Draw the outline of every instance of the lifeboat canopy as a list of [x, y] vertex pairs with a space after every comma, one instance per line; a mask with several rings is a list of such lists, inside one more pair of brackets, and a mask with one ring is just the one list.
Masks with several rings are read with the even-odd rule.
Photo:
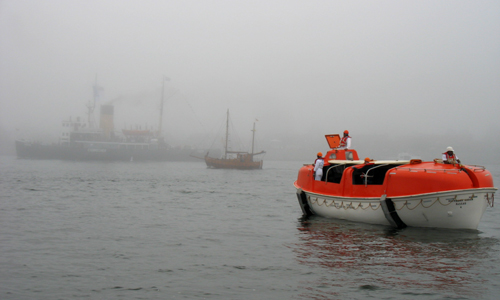
[[339, 134], [326, 134], [325, 137], [329, 146], [331, 150], [328, 151], [325, 156], [325, 161], [332, 160], [346, 160], [350, 161], [359, 160], [359, 158], [356, 150], [350, 149], [339, 148], [341, 139]]

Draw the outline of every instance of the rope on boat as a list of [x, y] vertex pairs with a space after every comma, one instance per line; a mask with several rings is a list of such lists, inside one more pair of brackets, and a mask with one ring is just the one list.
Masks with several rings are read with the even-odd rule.
[[[372, 208], [372, 210], [376, 210], [380, 208], [380, 202], [377, 202], [375, 205], [370, 202], [367, 207], [363, 207], [362, 203], [358, 202], [357, 208], [353, 206], [351, 200], [349, 205], [344, 206], [344, 201], [340, 201], [340, 204], [334, 200], [329, 204], [327, 203], [327, 199], [321, 199], [324, 200], [320, 203], [320, 198], [313, 198], [309, 196], [308, 198], [311, 203], [311, 205], [316, 204], [319, 206], [329, 207], [333, 206], [337, 208], [351, 209], [356, 210], [360, 208], [363, 210], [370, 208]], [[402, 210], [405, 206], [409, 210], [414, 210], [420, 205], [424, 208], [429, 208], [438, 203], [444, 206], [448, 206], [456, 202], [458, 196], [455, 196], [453, 200], [443, 203], [439, 197], [435, 200], [428, 206], [424, 206], [424, 199], [420, 199], [416, 205], [411, 208], [409, 205], [409, 200], [406, 200], [404, 204], [399, 208], [395, 207], [396, 210]], [[490, 198], [489, 194], [486, 194], [486, 199], [490, 207], [493, 207], [494, 203], [494, 192]], [[472, 194], [469, 199], [473, 200], [476, 196]], [[415, 202], [415, 200], [410, 200], [410, 202]]]
[[[408, 210], [413, 210], [417, 208], [420, 204], [423, 208], [428, 208], [432, 207], [435, 203], [439, 202], [442, 206], [447, 206], [454, 202], [455, 201], [450, 201], [446, 204], [447, 203], [443, 204], [441, 201], [439, 197], [428, 206], [425, 206], [423, 202], [425, 201], [422, 199], [420, 199], [418, 203], [412, 208], [411, 209], [408, 205], [408, 200], [405, 201], [405, 202], [399, 210], [403, 209], [404, 207], [405, 206], [406, 206]], [[454, 200], [456, 200], [456, 195], [455, 198]], [[413, 202], [412, 200], [411, 202]]]
[[356, 210], [360, 208], [363, 210], [367, 210], [369, 208], [373, 209], [371, 210], [376, 210], [380, 208], [380, 203], [378, 203], [374, 204], [370, 202], [366, 207], [363, 207], [362, 203], [358, 202], [357, 208], [352, 205], [352, 201], [347, 201], [351, 203], [350, 204], [344, 206], [344, 201], [340, 201], [340, 204], [334, 200], [329, 204], [327, 203], [327, 199], [321, 199], [323, 200], [320, 204], [320, 202], [319, 198], [313, 198], [309, 196], [309, 201], [311, 202], [311, 206], [313, 204], [318, 204], [316, 205], [321, 206], [325, 205], [325, 207], [329, 207], [333, 206], [339, 209], [342, 208], [347, 209], [351, 209]]

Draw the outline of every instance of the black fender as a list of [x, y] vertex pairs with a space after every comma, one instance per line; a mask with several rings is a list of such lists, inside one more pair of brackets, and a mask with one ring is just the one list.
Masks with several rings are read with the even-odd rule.
[[300, 189], [298, 189], [296, 194], [298, 199], [299, 204], [302, 210], [304, 216], [309, 216], [313, 215], [312, 211], [307, 201], [307, 197], [305, 193]]
[[401, 219], [397, 213], [393, 202], [390, 198], [386, 198], [386, 194], [381, 197], [381, 206], [383, 210], [385, 216], [391, 225], [399, 229], [402, 229], [407, 227], [407, 226]]

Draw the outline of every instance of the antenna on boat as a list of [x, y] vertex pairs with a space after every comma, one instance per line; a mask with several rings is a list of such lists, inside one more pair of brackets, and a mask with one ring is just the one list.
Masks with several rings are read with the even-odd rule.
[[87, 110], [88, 124], [89, 128], [94, 128], [94, 118], [93, 111], [94, 113], [96, 103], [99, 98], [99, 96], [100, 92], [104, 89], [102, 87], [98, 86], [97, 81], [97, 73], [95, 77], [95, 82], [93, 88], [93, 104], [89, 98], [89, 102], [87, 106]]

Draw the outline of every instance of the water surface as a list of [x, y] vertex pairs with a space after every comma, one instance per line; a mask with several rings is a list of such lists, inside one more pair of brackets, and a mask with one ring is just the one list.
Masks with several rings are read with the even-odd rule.
[[[264, 170], [208, 170], [202, 162], [175, 162], [153, 163], [119, 162], [108, 163], [20, 160], [13, 157], [0, 157], [0, 299], [336, 299], [496, 299], [500, 289], [500, 237], [499, 214], [496, 206], [487, 210], [477, 231], [424, 229], [409, 228], [397, 230], [388, 227], [317, 218], [302, 219], [293, 184], [302, 162], [282, 162], [264, 161]], [[496, 184], [500, 181], [500, 165], [488, 166], [494, 175]]]

